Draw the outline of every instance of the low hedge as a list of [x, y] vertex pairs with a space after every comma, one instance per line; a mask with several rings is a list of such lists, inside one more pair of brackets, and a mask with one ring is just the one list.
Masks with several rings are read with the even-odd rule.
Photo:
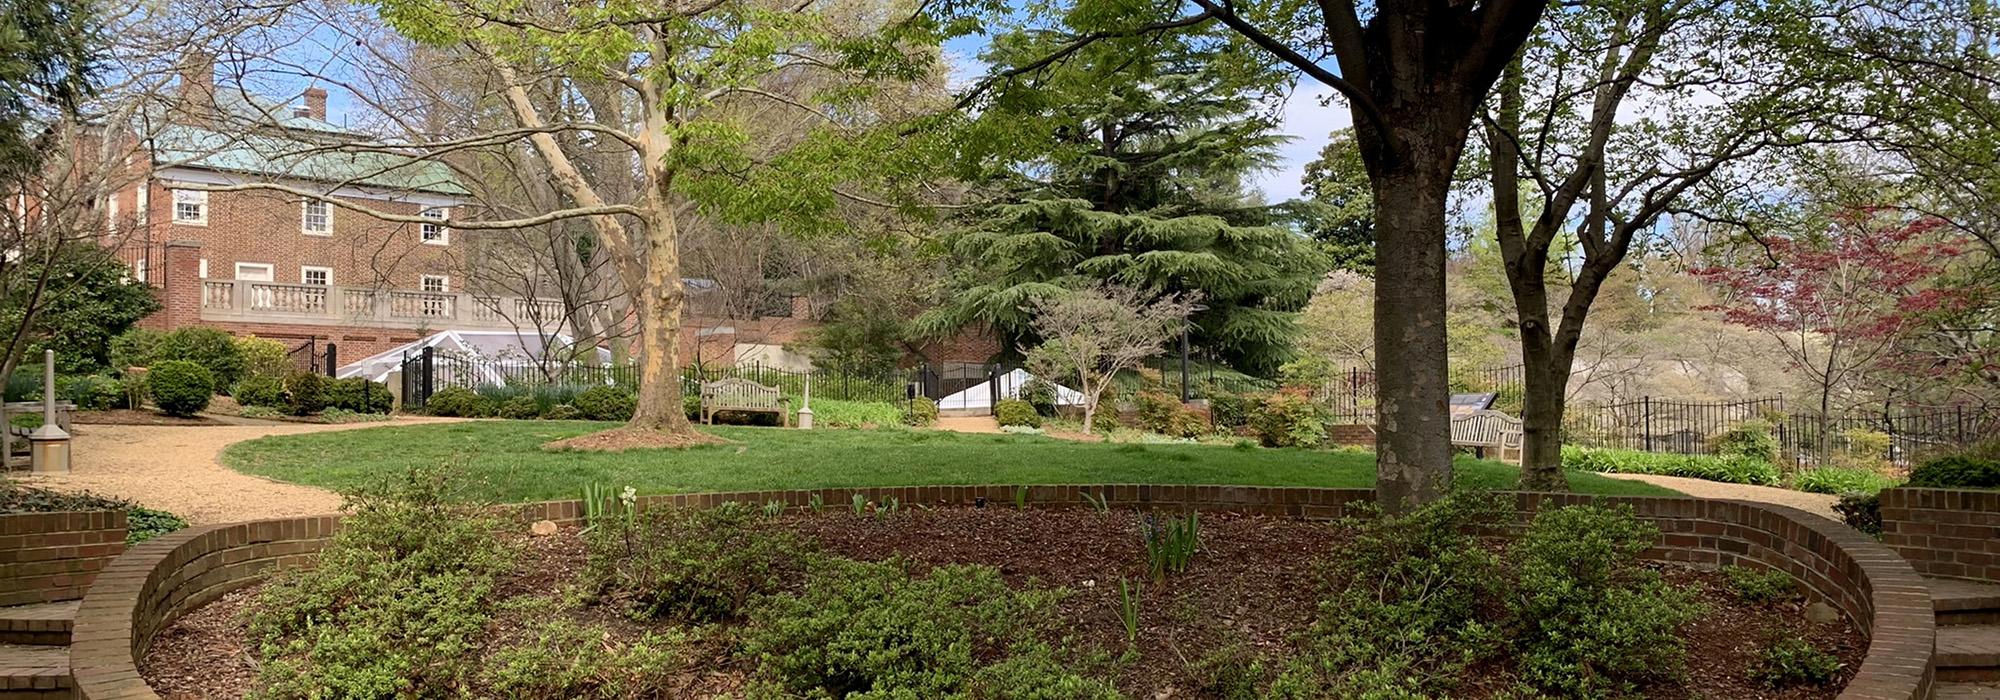
[[1759, 485], [1776, 485], [1781, 481], [1778, 469], [1769, 462], [1746, 456], [1721, 456], [1656, 453], [1633, 450], [1566, 446], [1562, 449], [1562, 464], [1565, 469], [1590, 472], [1647, 474], [1695, 478], [1713, 481]]
[[1792, 477], [1792, 488], [1807, 492], [1837, 495], [1852, 493], [1875, 493], [1898, 484], [1897, 480], [1883, 475], [1871, 469], [1863, 468], [1826, 466], [1800, 471]]
[[1924, 462], [1912, 471], [1908, 482], [1909, 486], [1929, 488], [2000, 488], [2000, 460], [1986, 459], [1970, 455], [1949, 455]]

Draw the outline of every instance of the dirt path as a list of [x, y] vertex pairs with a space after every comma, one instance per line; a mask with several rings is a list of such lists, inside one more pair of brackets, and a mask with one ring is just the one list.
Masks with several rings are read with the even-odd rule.
[[201, 524], [329, 513], [340, 508], [340, 496], [323, 489], [277, 482], [233, 471], [219, 464], [218, 455], [229, 444], [265, 436], [360, 429], [440, 420], [408, 417], [386, 422], [327, 425], [280, 423], [265, 425], [169, 426], [78, 425], [73, 445], [72, 471], [62, 475], [15, 475], [21, 483], [60, 490], [82, 490], [125, 499], [178, 514], [193, 524]]
[[1606, 477], [1645, 482], [1673, 489], [1694, 497], [1705, 498], [1746, 500], [1788, 506], [1831, 519], [1841, 520], [1833, 506], [1838, 500], [1837, 496], [1770, 487], [1719, 482], [1681, 477], [1633, 474], [1605, 473]]
[[938, 430], [966, 433], [1001, 433], [1000, 426], [994, 418], [989, 416], [947, 416], [938, 418], [934, 427]]

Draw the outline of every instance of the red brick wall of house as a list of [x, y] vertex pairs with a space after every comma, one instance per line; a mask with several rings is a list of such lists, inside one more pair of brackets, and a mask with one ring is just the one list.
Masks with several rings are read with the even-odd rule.
[[[300, 284], [302, 266], [331, 267], [334, 285], [418, 289], [422, 274], [450, 275], [453, 292], [465, 283], [453, 270], [455, 239], [446, 245], [422, 244], [418, 225], [381, 221], [354, 211], [331, 207], [334, 227], [329, 237], [301, 233], [302, 204], [298, 198], [275, 192], [209, 192], [207, 225], [173, 223], [173, 192], [163, 181], [150, 183], [147, 221], [153, 241], [190, 241], [202, 244], [201, 257], [208, 260], [208, 279], [234, 280], [236, 263], [272, 264], [274, 283]], [[422, 208], [419, 204], [367, 199], [351, 199], [355, 204], [391, 214], [416, 215]]]

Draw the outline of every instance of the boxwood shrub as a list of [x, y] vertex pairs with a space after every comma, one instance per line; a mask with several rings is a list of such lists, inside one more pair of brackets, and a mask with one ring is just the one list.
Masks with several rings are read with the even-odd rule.
[[596, 386], [578, 393], [572, 403], [587, 419], [605, 421], [625, 421], [630, 420], [636, 408], [636, 397], [626, 390], [609, 386]]
[[1774, 485], [1779, 483], [1780, 475], [1776, 467], [1768, 461], [1745, 456], [1688, 455], [1671, 453], [1654, 453], [1635, 450], [1578, 447], [1565, 445], [1562, 451], [1562, 464], [1565, 469], [1592, 472], [1645, 474], [1696, 478], [1714, 481], [1760, 485]]
[[1910, 486], [1930, 488], [2000, 488], [2000, 460], [1985, 459], [1969, 455], [1949, 455], [1924, 462], [1912, 471], [1908, 482]]
[[1000, 401], [995, 407], [995, 418], [1001, 426], [1009, 426], [1039, 427], [1041, 423], [1041, 416], [1035, 409], [1033, 404], [1022, 400], [1009, 399]]
[[478, 417], [492, 414], [491, 400], [463, 387], [447, 387], [437, 391], [428, 397], [424, 407], [426, 412], [433, 416], [456, 417]]
[[283, 382], [276, 377], [256, 375], [245, 377], [232, 389], [232, 395], [240, 405], [247, 407], [283, 408], [287, 406]]
[[207, 407], [214, 393], [215, 385], [214, 375], [207, 368], [194, 362], [181, 360], [173, 360], [160, 363], [149, 370], [148, 384], [154, 402], [165, 414], [185, 417], [194, 415]]

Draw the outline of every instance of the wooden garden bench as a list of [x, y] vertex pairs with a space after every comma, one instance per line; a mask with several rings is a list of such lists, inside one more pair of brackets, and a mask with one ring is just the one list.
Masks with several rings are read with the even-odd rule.
[[701, 414], [704, 423], [712, 424], [714, 415], [722, 411], [733, 411], [755, 413], [773, 413], [779, 415], [783, 427], [789, 427], [789, 401], [778, 388], [764, 386], [743, 378], [728, 378], [715, 381], [702, 383], [700, 391]]
[[1518, 462], [1521, 457], [1524, 433], [1521, 420], [1498, 411], [1490, 410], [1480, 410], [1453, 416], [1451, 420], [1451, 441], [1454, 446], [1464, 446], [1476, 448], [1483, 458], [1486, 449], [1496, 450], [1501, 460]]
[[[14, 417], [25, 414], [41, 415], [44, 403], [38, 401], [28, 402], [11, 402], [0, 404], [0, 464], [9, 463], [13, 454], [26, 454], [28, 450], [28, 437], [34, 429], [13, 426], [11, 422]], [[76, 406], [70, 401], [57, 401], [56, 406], [56, 424], [67, 432], [72, 430], [71, 419]]]

